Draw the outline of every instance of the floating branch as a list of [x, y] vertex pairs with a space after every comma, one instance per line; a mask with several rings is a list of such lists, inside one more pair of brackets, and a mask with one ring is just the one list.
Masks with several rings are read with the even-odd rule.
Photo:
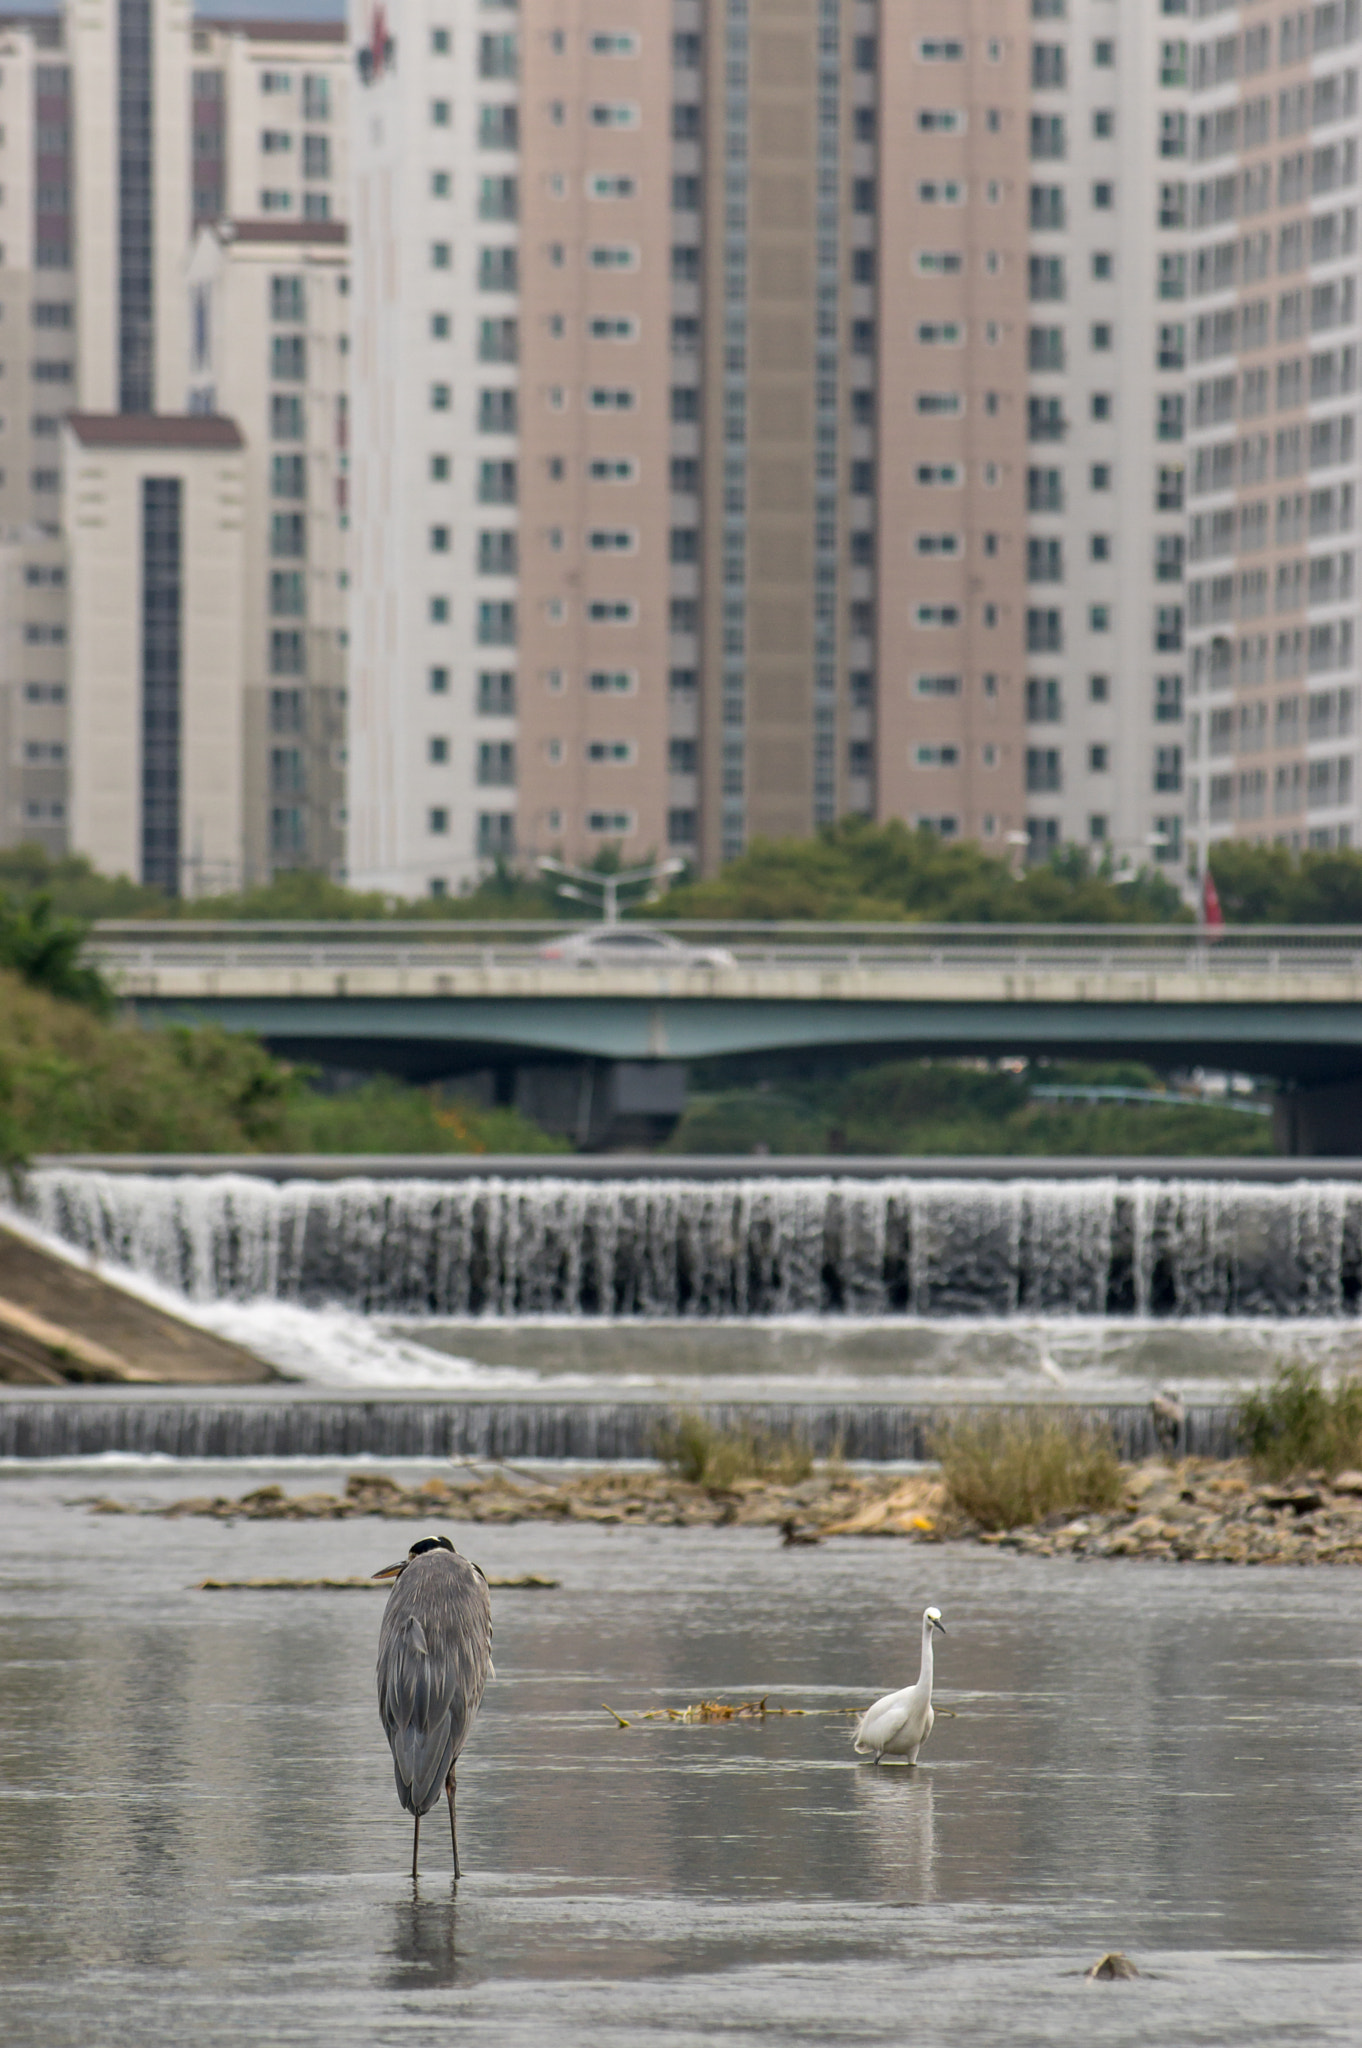
[[[375, 1590], [380, 1587], [387, 1593], [391, 1584], [363, 1577], [335, 1578], [299, 1578], [261, 1577], [240, 1580], [208, 1578], [198, 1583], [196, 1590], [217, 1592], [226, 1591]], [[513, 1577], [487, 1576], [486, 1583], [491, 1589], [510, 1590], [541, 1590], [558, 1589], [561, 1581], [532, 1573]]]

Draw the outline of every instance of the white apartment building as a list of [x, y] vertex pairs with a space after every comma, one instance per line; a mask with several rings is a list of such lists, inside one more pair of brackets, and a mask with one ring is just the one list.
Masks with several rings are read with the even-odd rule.
[[[195, 23], [185, 0], [122, 0], [115, 8], [0, 20], [0, 333], [5, 337], [0, 436], [0, 644], [11, 656], [0, 669], [0, 841], [37, 840], [52, 854], [82, 843], [72, 815], [92, 815], [70, 782], [75, 735], [68, 718], [67, 632], [65, 542], [71, 529], [64, 489], [63, 419], [72, 412], [143, 419], [182, 413], [191, 395], [191, 298], [185, 284], [194, 221], [233, 218], [287, 235], [306, 223], [336, 266], [347, 177], [345, 145], [349, 60], [340, 23]], [[280, 863], [340, 867], [343, 795], [334, 785], [343, 760], [340, 633], [344, 507], [335, 496], [306, 532], [314, 557], [299, 573], [329, 594], [311, 603], [319, 628], [307, 650], [305, 684], [323, 691], [306, 716], [318, 730], [320, 751], [308, 750], [303, 791], [272, 839], [267, 790], [274, 760], [266, 714], [265, 639], [250, 621], [253, 671], [236, 679], [231, 700], [248, 741], [246, 780], [259, 795], [235, 808], [245, 839], [231, 859], [186, 836], [179, 886], [199, 888], [272, 872], [275, 845], [292, 848]], [[317, 409], [344, 392], [338, 286], [321, 349], [306, 351], [317, 372]], [[104, 587], [90, 564], [103, 527], [82, 533], [86, 590]], [[254, 602], [271, 589], [267, 552], [245, 585]], [[252, 474], [269, 472], [264, 436], [251, 438]], [[273, 530], [263, 518], [252, 529], [252, 546], [268, 551]], [[327, 434], [343, 433], [343, 410], [333, 403]], [[124, 842], [141, 846], [132, 817]], [[160, 428], [137, 430], [152, 447]], [[205, 405], [201, 375], [192, 402]]]
[[1155, 860], [1181, 868], [1183, 852], [1183, 510], [1186, 54], [1182, 0], [1164, 0], [1165, 11], [1129, 0], [1032, 0], [1030, 114], [1026, 700], [1026, 812], [1032, 854], [1074, 842], [1124, 868]]
[[351, 558], [354, 565], [349, 646], [350, 873], [356, 884], [408, 894], [457, 890], [493, 858], [515, 849], [515, 718], [518, 687], [519, 296], [520, 292], [518, 14], [514, 7], [408, 0], [354, 19], [352, 422]]
[[286, 224], [344, 221], [348, 196], [350, 58], [341, 21], [196, 21], [192, 35], [193, 214], [196, 225], [224, 219], [281, 221]]
[[174, 893], [201, 894], [239, 885], [243, 806], [243, 728], [239, 698], [243, 659], [243, 448], [238, 427], [224, 418], [79, 412], [68, 415], [63, 432], [71, 625], [67, 682], [70, 744], [69, 843], [107, 874], [132, 874]]
[[348, 487], [349, 273], [346, 228], [337, 220], [224, 220], [201, 230], [188, 270], [191, 337], [188, 410], [195, 415], [226, 415], [244, 436], [245, 601], [242, 694], [246, 738], [242, 874], [248, 885], [284, 868], [305, 867], [339, 877], [344, 868], [345, 706]]
[[1362, 14], [1357, 0], [1321, 0], [1321, 4], [1263, 16], [1257, 8], [1225, 8], [1189, 23], [1189, 632], [1188, 829], [1195, 860], [1226, 834], [1314, 849], [1360, 844], [1358, 761], [1358, 204]]

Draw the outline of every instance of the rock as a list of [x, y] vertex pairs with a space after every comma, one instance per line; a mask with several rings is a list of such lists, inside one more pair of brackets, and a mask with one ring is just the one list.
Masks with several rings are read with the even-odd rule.
[[1112, 1981], [1133, 1979], [1141, 1975], [1136, 1966], [1121, 1951], [1106, 1953], [1084, 1973], [1086, 1978], [1093, 1981]]
[[1315, 1510], [1323, 1506], [1323, 1495], [1316, 1487], [1260, 1487], [1257, 1496], [1264, 1506], [1275, 1510], [1289, 1508], [1298, 1516]]
[[1350, 1470], [1337, 1474], [1331, 1482], [1333, 1493], [1338, 1494], [1362, 1497], [1362, 1471]]

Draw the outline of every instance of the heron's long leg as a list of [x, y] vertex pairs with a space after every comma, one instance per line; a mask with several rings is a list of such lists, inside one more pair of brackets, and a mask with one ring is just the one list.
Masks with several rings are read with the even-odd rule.
[[415, 1818], [413, 1848], [412, 1873], [413, 1882], [417, 1879], [418, 1866], [419, 1836], [420, 1815], [416, 1814]]
[[455, 1772], [452, 1766], [447, 1779], [446, 1789], [448, 1801], [451, 1830], [451, 1840], [453, 1856], [453, 1871], [456, 1881], [461, 1876], [458, 1853], [455, 1820]]

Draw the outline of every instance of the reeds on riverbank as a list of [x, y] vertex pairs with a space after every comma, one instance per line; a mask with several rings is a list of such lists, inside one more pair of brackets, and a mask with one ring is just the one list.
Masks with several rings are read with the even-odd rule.
[[1070, 1411], [1009, 1409], [983, 1415], [965, 1415], [941, 1424], [932, 1446], [950, 1497], [962, 1513], [986, 1530], [1010, 1529], [1039, 1522], [1053, 1514], [1081, 1510], [1105, 1511], [1116, 1507], [1121, 1492], [1121, 1468], [1111, 1435]]
[[1294, 1365], [1282, 1368], [1268, 1388], [1253, 1391], [1244, 1401], [1239, 1415], [1243, 1444], [1258, 1471], [1269, 1479], [1283, 1479], [1296, 1473], [1319, 1472], [1331, 1477], [1349, 1468], [1362, 1467], [1362, 1378], [1347, 1377], [1328, 1389], [1317, 1371]]

